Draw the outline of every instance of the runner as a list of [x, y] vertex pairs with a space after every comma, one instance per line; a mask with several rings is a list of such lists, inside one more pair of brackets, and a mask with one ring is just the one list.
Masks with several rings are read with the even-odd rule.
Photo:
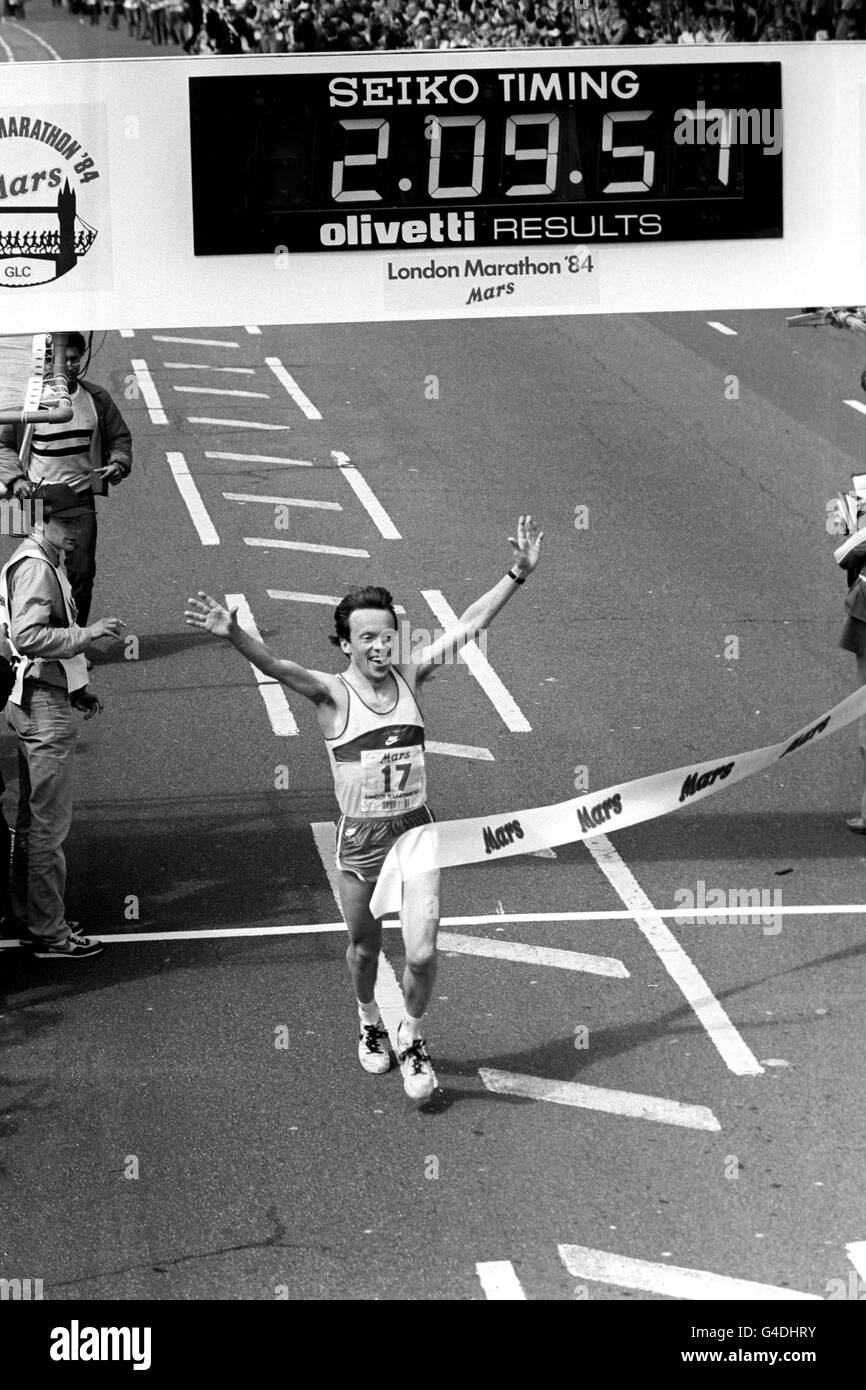
[[[336, 608], [334, 642], [350, 661], [342, 675], [309, 669], [275, 656], [267, 646], [237, 626], [236, 609], [228, 610], [204, 592], [188, 600], [187, 624], [226, 638], [251, 664], [317, 705], [319, 726], [326, 740], [341, 814], [336, 838], [341, 903], [349, 934], [347, 956], [359, 1012], [358, 1057], [366, 1072], [389, 1072], [393, 1055], [374, 995], [382, 928], [370, 911], [370, 899], [389, 848], [403, 832], [434, 819], [426, 803], [424, 721], [415, 693], [438, 665], [452, 662], [458, 650], [485, 629], [539, 563], [542, 536], [528, 515], [519, 517], [516, 539], [509, 536], [514, 561], [507, 575], [463, 613], [456, 626], [417, 651], [407, 652], [405, 643], [398, 645], [398, 625], [391, 595], [386, 589], [371, 585], [351, 591]], [[439, 871], [435, 870], [405, 884], [400, 918], [407, 960], [403, 980], [406, 1012], [398, 1027], [398, 1056], [406, 1095], [418, 1102], [430, 1097], [438, 1084], [423, 1034], [422, 1023], [436, 976], [436, 940], [439, 924]]]

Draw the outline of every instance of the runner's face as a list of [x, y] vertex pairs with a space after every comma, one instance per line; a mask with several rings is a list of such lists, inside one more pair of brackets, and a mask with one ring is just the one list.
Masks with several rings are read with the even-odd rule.
[[379, 609], [359, 609], [350, 614], [349, 624], [350, 628], [349, 651], [345, 653], [350, 656], [353, 664], [370, 680], [376, 681], [385, 679], [390, 668], [396, 631], [394, 620], [390, 612]]

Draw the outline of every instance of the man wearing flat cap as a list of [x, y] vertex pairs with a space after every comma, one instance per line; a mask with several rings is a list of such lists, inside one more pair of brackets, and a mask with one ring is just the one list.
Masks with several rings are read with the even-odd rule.
[[85, 650], [97, 638], [120, 639], [124, 625], [118, 618], [101, 619], [87, 626], [77, 625], [77, 611], [63, 559], [75, 549], [88, 507], [69, 485], [57, 483], [40, 486], [29, 501], [34, 519], [31, 535], [20, 544], [0, 573], [0, 618], [7, 626], [17, 669], [7, 708], [8, 724], [18, 737], [19, 794], [11, 882], [11, 915], [40, 959], [79, 960], [99, 954], [103, 947], [74, 930], [66, 919], [64, 902], [66, 867], [63, 846], [72, 821], [74, 758], [78, 729], [77, 710], [88, 720], [103, 708], [96, 694], [89, 690]]

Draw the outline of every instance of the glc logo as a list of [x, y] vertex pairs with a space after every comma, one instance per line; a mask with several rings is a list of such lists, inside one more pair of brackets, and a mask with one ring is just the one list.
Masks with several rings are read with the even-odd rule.
[[2, 111], [0, 115], [0, 288], [19, 288], [45, 284], [68, 273], [92, 247], [98, 231], [81, 216], [79, 187], [101, 177], [93, 159], [74, 136], [57, 124], [28, 114]]

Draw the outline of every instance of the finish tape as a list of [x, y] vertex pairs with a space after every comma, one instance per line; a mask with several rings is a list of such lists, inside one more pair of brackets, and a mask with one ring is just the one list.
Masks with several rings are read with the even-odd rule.
[[712, 795], [730, 785], [764, 769], [800, 748], [823, 740], [866, 713], [866, 685], [785, 741], [757, 750], [682, 767], [606, 788], [556, 805], [489, 816], [432, 823], [408, 830], [394, 843], [387, 856], [371, 900], [371, 912], [376, 918], [401, 911], [403, 881], [432, 870], [530, 853], [625, 828], [670, 813]]

